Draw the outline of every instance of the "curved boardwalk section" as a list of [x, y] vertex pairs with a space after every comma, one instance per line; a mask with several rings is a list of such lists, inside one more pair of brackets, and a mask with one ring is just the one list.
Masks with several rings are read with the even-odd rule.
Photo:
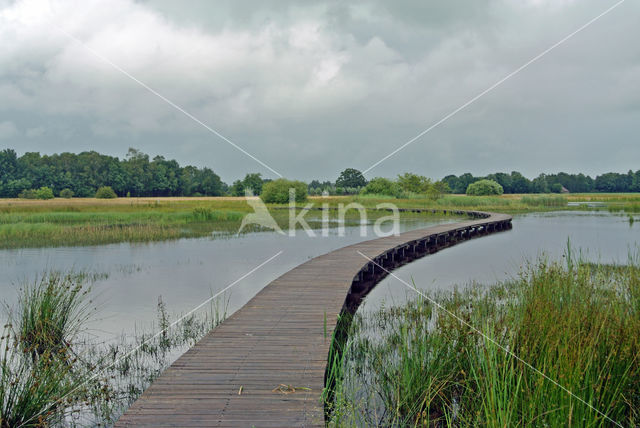
[[338, 314], [344, 311], [353, 313], [367, 293], [386, 275], [385, 271], [362, 257], [361, 252], [389, 270], [435, 251], [475, 237], [511, 228], [511, 216], [473, 212], [468, 213], [456, 212], [475, 218], [458, 223], [441, 225], [368, 241], [345, 247], [315, 258], [297, 267], [270, 283], [243, 307], [222, 323], [182, 356], [155, 381], [120, 419], [115, 426], [248, 426], [265, 427], [324, 426], [324, 414], [321, 395], [324, 386], [326, 363]]

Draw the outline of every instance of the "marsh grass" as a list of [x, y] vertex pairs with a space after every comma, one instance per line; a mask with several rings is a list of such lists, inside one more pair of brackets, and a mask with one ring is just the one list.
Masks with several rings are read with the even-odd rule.
[[[426, 299], [416, 299], [402, 307], [384, 308], [372, 315], [355, 317], [343, 361], [339, 361], [343, 375], [336, 390], [332, 411], [332, 425], [339, 426], [597, 426], [613, 426], [612, 420], [625, 426], [638, 426], [640, 420], [640, 267], [634, 257], [627, 266], [596, 265], [573, 259], [569, 253], [562, 264], [541, 259], [526, 266], [517, 278], [491, 287], [472, 286], [453, 293], [433, 296], [447, 311], [439, 309]], [[521, 362], [527, 362], [582, 399], [586, 405]], [[449, 315], [447, 310], [461, 317], [470, 327]], [[503, 350], [509, 349], [522, 360]]]
[[212, 300], [208, 308], [197, 314], [191, 314], [175, 325], [170, 322], [171, 316], [160, 296], [157, 303], [158, 325], [150, 332], [138, 331], [132, 336], [105, 343], [94, 343], [84, 331], [94, 312], [89, 285], [94, 276], [86, 272], [70, 273], [49, 272], [33, 283], [22, 287], [16, 308], [10, 308], [8, 316], [9, 320], [1, 339], [0, 362], [2, 373], [0, 377], [0, 427], [61, 425], [66, 426], [92, 426], [111, 425], [168, 365], [226, 317], [228, 297]]
[[622, 212], [630, 214], [640, 213], [640, 203], [625, 203], [627, 204], [619, 203], [611, 204], [608, 208], [609, 212], [616, 213]]
[[[254, 210], [243, 200], [183, 200], [167, 198], [151, 201], [132, 201], [127, 204], [125, 199], [121, 198], [109, 202], [77, 199], [36, 202], [30, 204], [2, 203], [0, 207], [0, 248], [95, 245], [124, 242], [140, 243], [217, 235], [231, 236], [236, 234], [245, 215]], [[269, 205], [270, 213], [284, 231], [289, 228], [289, 211], [287, 205]], [[339, 203], [349, 203], [350, 199], [340, 198], [317, 199], [318, 207], [325, 202], [336, 208]], [[375, 211], [376, 200], [367, 199], [366, 204], [371, 208], [368, 214], [372, 219], [389, 213]], [[322, 222], [310, 213], [307, 218], [311, 227], [320, 228]], [[346, 216], [347, 221], [357, 221], [357, 212], [351, 209]], [[246, 227], [243, 234], [263, 230], [256, 227]], [[331, 219], [337, 219], [337, 212], [333, 209], [330, 214]], [[403, 213], [404, 218], [416, 215]], [[330, 227], [337, 227], [337, 223], [330, 223]]]
[[548, 207], [566, 207], [568, 204], [568, 200], [565, 196], [555, 195], [546, 195], [542, 196], [522, 196], [521, 202], [527, 205], [535, 207], [537, 206]]
[[83, 387], [82, 371], [77, 369], [78, 361], [74, 349], [74, 342], [82, 330], [91, 313], [91, 302], [87, 297], [89, 290], [84, 283], [91, 277], [85, 273], [67, 273], [52, 272], [43, 275], [32, 284], [26, 284], [21, 290], [16, 310], [8, 313], [9, 322], [2, 337], [2, 378], [0, 386], [1, 416], [1, 426], [42, 426], [62, 421], [67, 414], [67, 409], [82, 402], [86, 391]]
[[[11, 331], [6, 328], [1, 340], [0, 361], [1, 368], [0, 381], [0, 424], [3, 428], [23, 426], [28, 427], [45, 426], [61, 422], [64, 418], [66, 406], [79, 400], [78, 394], [71, 394], [81, 382], [72, 372], [69, 365], [57, 356], [44, 353], [36, 360], [27, 358], [15, 349]], [[61, 401], [68, 394], [68, 399]]]
[[[109, 200], [75, 198], [44, 201], [0, 200], [0, 248], [13, 248], [59, 246], [94, 245], [124, 242], [136, 243], [211, 236], [231, 236], [236, 234], [245, 215], [254, 211], [243, 198], [121, 198]], [[373, 219], [389, 213], [376, 210], [376, 204], [390, 202], [401, 208], [420, 208], [430, 210], [479, 210], [510, 213], [521, 213], [556, 210], [574, 210], [597, 209], [584, 206], [567, 206], [567, 202], [602, 202], [613, 211], [640, 212], [640, 194], [515, 195], [477, 197], [462, 195], [446, 195], [436, 200], [425, 198], [393, 198], [382, 195], [359, 195], [344, 197], [311, 197], [309, 201], [319, 207], [326, 203], [333, 208], [353, 202], [358, 202], [367, 208], [369, 218]], [[289, 227], [288, 205], [270, 204], [268, 209], [283, 231]], [[417, 213], [401, 213], [401, 218], [417, 218], [440, 216], [440, 214]], [[311, 228], [321, 228], [321, 221], [310, 219], [311, 213], [308, 217]], [[357, 212], [351, 209], [346, 216], [347, 221], [356, 220]], [[246, 227], [243, 234], [263, 230], [255, 227]], [[330, 218], [336, 220], [336, 210], [331, 210]], [[334, 221], [329, 227], [338, 226]]]
[[93, 245], [123, 242], [144, 242], [206, 236], [215, 231], [234, 233], [240, 224], [243, 216], [251, 210], [244, 200], [189, 200], [166, 198], [162, 200], [130, 200], [120, 199], [107, 201], [78, 199], [49, 201], [42, 203], [23, 204], [8, 202], [0, 204], [0, 248], [84, 245]]
[[86, 276], [69, 273], [51, 272], [42, 276], [33, 284], [27, 285], [21, 290], [16, 317], [17, 325], [16, 338], [22, 352], [29, 355], [35, 360], [45, 355], [58, 355], [65, 359], [70, 358], [69, 352], [72, 346], [72, 341], [80, 333], [91, 314], [91, 302], [87, 297], [90, 289], [84, 286]]

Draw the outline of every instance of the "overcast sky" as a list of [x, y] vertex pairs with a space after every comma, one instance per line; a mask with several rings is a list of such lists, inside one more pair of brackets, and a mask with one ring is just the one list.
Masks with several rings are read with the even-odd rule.
[[[334, 180], [346, 166], [364, 170], [618, 1], [522, 0], [365, 1], [337, 2], [209, 0], [0, 1], [0, 148], [49, 153], [92, 150], [123, 157], [130, 146], [188, 164], [212, 167], [227, 183], [252, 171], [274, 179], [274, 174], [116, 69], [121, 68], [288, 178]], [[391, 177], [409, 170], [435, 178], [469, 171], [477, 175], [498, 171], [518, 170], [531, 178], [541, 172], [585, 172], [591, 174], [640, 168], [640, 18], [640, 2], [629, 0], [366, 174]]]

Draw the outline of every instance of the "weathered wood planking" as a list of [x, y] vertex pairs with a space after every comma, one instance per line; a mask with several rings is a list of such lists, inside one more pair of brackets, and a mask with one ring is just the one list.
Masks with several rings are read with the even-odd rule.
[[[315, 258], [291, 270], [269, 284], [244, 306], [207, 335], [170, 366], [144, 393], [117, 422], [115, 426], [213, 426], [217, 427], [240, 426], [273, 427], [324, 426], [324, 412], [320, 397], [324, 386], [327, 358], [338, 314], [344, 311], [354, 312], [364, 296], [385, 276], [386, 272], [365, 259], [358, 251], [390, 270], [423, 256], [471, 238], [511, 228], [511, 215], [456, 211], [455, 213], [469, 215], [473, 220], [441, 225], [368, 241], [345, 247]], [[288, 394], [272, 391], [280, 384], [290, 385], [300, 389]]]

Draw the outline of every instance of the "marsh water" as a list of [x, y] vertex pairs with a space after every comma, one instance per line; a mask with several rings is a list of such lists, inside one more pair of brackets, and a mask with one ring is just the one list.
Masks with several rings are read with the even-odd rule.
[[606, 211], [563, 212], [536, 213], [514, 216], [512, 230], [471, 240], [423, 258], [400, 268], [381, 281], [365, 300], [361, 310], [370, 311], [384, 305], [399, 305], [407, 299], [416, 298], [415, 293], [405, 283], [429, 292], [443, 291], [465, 286], [474, 282], [488, 285], [515, 277], [526, 262], [535, 262], [540, 256], [553, 260], [561, 260], [566, 254], [570, 245], [573, 257], [579, 257], [592, 262], [625, 264], [632, 257], [640, 257], [640, 225], [629, 221], [629, 217], [611, 214]]
[[[345, 227], [344, 237], [332, 230], [327, 237], [310, 237], [301, 230], [291, 237], [268, 232], [229, 237], [190, 239], [144, 244], [119, 244], [99, 246], [8, 250], [0, 250], [0, 299], [10, 305], [16, 302], [19, 286], [48, 270], [73, 270], [90, 272], [94, 278], [92, 289], [98, 309], [88, 331], [100, 341], [107, 341], [141, 331], [153, 330], [157, 315], [157, 303], [160, 295], [172, 318], [188, 311], [229, 285], [235, 284], [221, 299], [228, 315], [241, 307], [268, 283], [287, 271], [311, 258], [350, 244], [373, 238], [372, 227], [367, 225], [367, 236], [363, 237], [359, 226]], [[631, 226], [627, 218], [602, 211], [529, 214], [514, 217], [514, 230], [473, 240], [424, 258], [397, 270], [395, 275], [424, 289], [445, 289], [475, 281], [489, 283], [515, 275], [524, 261], [535, 259], [541, 252], [559, 258], [567, 248], [567, 238], [575, 250], [581, 249], [587, 258], [609, 262], [625, 262], [630, 251], [636, 251], [636, 243], [640, 237], [640, 223]], [[380, 304], [399, 303], [412, 293], [396, 278], [388, 277], [368, 296], [365, 308], [373, 308]], [[401, 222], [401, 230], [416, 229], [452, 220], [408, 219]], [[280, 255], [245, 277], [251, 271], [281, 251]]]
[[[294, 267], [314, 257], [353, 243], [374, 238], [372, 225], [365, 225], [365, 236], [361, 236], [361, 225], [345, 226], [343, 235], [337, 228], [328, 230], [328, 236], [309, 237], [303, 230], [297, 230], [294, 237], [268, 232], [228, 236], [219, 235], [208, 238], [188, 239], [142, 244], [117, 244], [97, 246], [0, 250], [0, 299], [10, 306], [16, 303], [21, 285], [33, 281], [47, 271], [86, 272], [92, 280], [92, 292], [97, 309], [87, 329], [87, 334], [102, 343], [156, 330], [158, 300], [160, 296], [171, 318], [175, 319], [227, 287], [233, 286], [218, 298], [218, 307], [229, 315], [241, 307], [267, 284]], [[401, 231], [431, 226], [439, 223], [455, 221], [451, 218], [404, 219], [399, 227]], [[271, 262], [263, 263], [279, 253]], [[209, 310], [208, 304], [202, 310]]]

